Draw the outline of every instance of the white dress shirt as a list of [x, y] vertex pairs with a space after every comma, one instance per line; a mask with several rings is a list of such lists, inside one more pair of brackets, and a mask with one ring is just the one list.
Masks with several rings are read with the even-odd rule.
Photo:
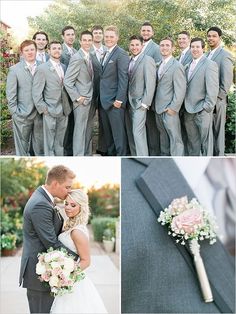
[[54, 198], [51, 194], [45, 187], [43, 184], [42, 186], [41, 186], [48, 196], [54, 205]]

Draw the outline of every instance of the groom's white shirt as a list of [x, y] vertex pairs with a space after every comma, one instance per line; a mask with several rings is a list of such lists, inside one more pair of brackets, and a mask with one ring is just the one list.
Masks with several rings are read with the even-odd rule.
[[54, 204], [54, 198], [48, 190], [47, 192], [47, 190], [42, 184], [42, 187], [49, 197], [53, 204]]

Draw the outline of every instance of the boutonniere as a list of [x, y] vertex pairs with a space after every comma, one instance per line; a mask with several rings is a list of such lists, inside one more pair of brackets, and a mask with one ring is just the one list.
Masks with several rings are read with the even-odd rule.
[[184, 246], [189, 240], [189, 246], [194, 258], [194, 262], [197, 272], [203, 296], [205, 302], [212, 302], [213, 298], [210, 286], [205, 269], [200, 253], [200, 246], [198, 242], [207, 239], [212, 245], [216, 240], [216, 231], [217, 227], [214, 218], [210, 216], [208, 212], [203, 208], [194, 197], [189, 203], [186, 195], [180, 198], [174, 199], [168, 207], [161, 211], [158, 221], [162, 225], [168, 225], [168, 235], [176, 238], [176, 242]]
[[54, 66], [50, 66], [49, 70], [50, 68], [50, 71], [54, 72], [55, 70]]
[[53, 208], [57, 215], [60, 220], [61, 220], [60, 210], [61, 209], [57, 206], [55, 204]]
[[160, 61], [156, 63], [156, 67], [159, 67], [162, 61]]

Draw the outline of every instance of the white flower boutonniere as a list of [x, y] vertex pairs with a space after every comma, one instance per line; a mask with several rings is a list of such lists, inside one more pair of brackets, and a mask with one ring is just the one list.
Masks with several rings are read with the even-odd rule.
[[194, 197], [189, 203], [186, 196], [172, 200], [170, 205], [161, 212], [158, 221], [163, 225], [168, 225], [168, 234], [176, 238], [176, 243], [179, 243], [184, 246], [188, 240], [189, 242], [189, 246], [194, 257], [194, 261], [202, 291], [205, 302], [212, 302], [213, 298], [210, 286], [205, 269], [200, 253], [200, 246], [197, 241], [208, 239], [212, 245], [216, 240], [216, 231], [217, 227], [214, 218], [210, 216], [208, 212], [201, 206]]
[[56, 212], [59, 219], [62, 220], [61, 217], [60, 212], [60, 208], [58, 206], [54, 205], [54, 209]]

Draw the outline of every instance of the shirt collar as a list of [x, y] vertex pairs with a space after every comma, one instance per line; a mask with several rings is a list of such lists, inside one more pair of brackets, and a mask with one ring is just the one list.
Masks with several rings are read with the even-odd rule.
[[33, 64], [33, 66], [37, 66], [37, 63], [35, 59], [35, 62], [32, 64], [31, 64], [25, 60], [26, 65], [29, 67], [31, 67]]
[[200, 157], [202, 158], [196, 157], [184, 157], [186, 158], [178, 157], [174, 157], [174, 160], [181, 172], [192, 189], [193, 190], [196, 188], [202, 177], [210, 161], [210, 157]]
[[43, 190], [44, 190], [54, 205], [54, 198], [51, 194], [45, 187], [46, 186], [42, 185]]
[[64, 41], [64, 44], [69, 52], [72, 52], [73, 51], [71, 46], [70, 48]]
[[81, 49], [84, 54], [86, 60], [90, 59], [89, 58], [89, 53], [85, 51], [81, 48]]
[[202, 55], [202, 56], [196, 59], [193, 59], [193, 61], [195, 61], [196, 66], [198, 63], [204, 55]]
[[189, 47], [187, 47], [180, 53], [184, 55], [185, 55], [189, 49]]
[[52, 64], [54, 67], [59, 66], [61, 65], [60, 62], [58, 62], [60, 63], [56, 62], [50, 58], [50, 60]]
[[169, 57], [165, 59], [163, 57], [162, 61], [162, 63], [163, 61], [166, 65], [168, 62], [172, 57], [172, 55], [170, 56]]
[[116, 43], [116, 45], [106, 50], [109, 52], [110, 54], [117, 45]]

